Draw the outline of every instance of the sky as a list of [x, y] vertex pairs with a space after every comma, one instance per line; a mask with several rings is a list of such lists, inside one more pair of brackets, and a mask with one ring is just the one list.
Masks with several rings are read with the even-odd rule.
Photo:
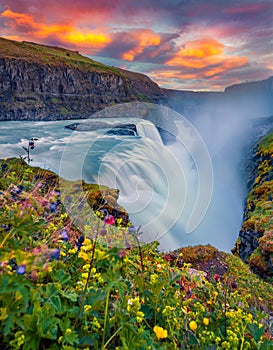
[[121, 0], [68, 0], [64, 1], [48, 0], [0, 0], [0, 36], [19, 41], [29, 41], [68, 48], [79, 52], [100, 62], [125, 69], [144, 73], [164, 88], [200, 91], [223, 91], [226, 86], [247, 81], [263, 80], [273, 75], [273, 0]]

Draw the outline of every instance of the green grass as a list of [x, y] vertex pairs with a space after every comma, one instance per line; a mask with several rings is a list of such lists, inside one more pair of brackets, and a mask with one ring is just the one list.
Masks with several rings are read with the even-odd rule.
[[63, 48], [45, 45], [41, 45], [29, 42], [21, 42], [0, 38], [0, 58], [10, 58], [25, 60], [29, 63], [36, 63], [62, 67], [66, 66], [67, 67], [76, 68], [80, 70], [91, 72], [111, 73], [119, 76], [123, 76], [118, 68], [108, 66], [93, 60], [80, 54], [79, 52], [70, 50]]

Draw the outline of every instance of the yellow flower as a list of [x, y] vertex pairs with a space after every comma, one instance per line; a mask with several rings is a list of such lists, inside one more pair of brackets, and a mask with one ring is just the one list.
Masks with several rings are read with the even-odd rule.
[[203, 320], [204, 325], [206, 325], [206, 327], [209, 323], [209, 318], [206, 318], [206, 316]]
[[76, 248], [69, 249], [68, 253], [73, 254], [77, 253], [77, 248], [75, 247]]
[[142, 322], [143, 319], [145, 315], [143, 312], [139, 311], [138, 310], [136, 317], [136, 321], [138, 322]]
[[82, 278], [87, 279], [88, 277], [88, 273], [83, 273], [81, 274]]
[[174, 310], [175, 308], [170, 306], [166, 306], [163, 311], [162, 314], [167, 316], [171, 314]]
[[193, 331], [195, 331], [197, 328], [197, 324], [194, 320], [190, 322], [189, 325], [190, 329]]
[[152, 284], [156, 283], [158, 278], [158, 275], [157, 274], [153, 274], [150, 276], [150, 280]]
[[81, 258], [86, 261], [88, 260], [88, 256], [85, 252], [81, 251], [80, 251], [78, 255], [79, 258]]
[[158, 339], [162, 339], [167, 337], [168, 335], [167, 330], [166, 330], [161, 327], [157, 326], [156, 325], [153, 329]]
[[84, 312], [86, 313], [90, 311], [92, 307], [91, 305], [84, 305]]

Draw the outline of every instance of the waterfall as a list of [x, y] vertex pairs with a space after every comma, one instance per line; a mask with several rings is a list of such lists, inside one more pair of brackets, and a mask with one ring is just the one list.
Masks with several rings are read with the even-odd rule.
[[[177, 247], [177, 241], [183, 241], [183, 233], [196, 197], [197, 177], [192, 161], [186, 151], [174, 144], [170, 147], [164, 146], [156, 127], [150, 122], [142, 121], [136, 125], [141, 138], [132, 140], [130, 143], [126, 142], [117, 145], [101, 159], [98, 176], [95, 180], [98, 184], [105, 184], [112, 188], [118, 188], [120, 192], [119, 203], [126, 209], [133, 223], [141, 226], [142, 239], [147, 242], [159, 240], [162, 247]], [[178, 226], [174, 232], [174, 225]]]
[[162, 141], [161, 137], [159, 132], [153, 123], [146, 120], [141, 119], [136, 125], [139, 136], [149, 139], [161, 145], [163, 144]]

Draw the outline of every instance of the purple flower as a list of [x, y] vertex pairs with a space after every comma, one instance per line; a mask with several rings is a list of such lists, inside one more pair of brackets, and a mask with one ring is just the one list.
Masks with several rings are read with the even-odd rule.
[[81, 247], [82, 247], [85, 237], [83, 236], [81, 236], [77, 239], [79, 240], [75, 243], [78, 250], [79, 252]]
[[57, 204], [53, 202], [52, 203], [51, 201], [50, 206], [49, 208], [51, 213], [55, 212], [57, 209]]
[[2, 172], [4, 172], [6, 169], [8, 165], [5, 163], [3, 163], [1, 167], [2, 168]]
[[238, 285], [237, 285], [236, 281], [233, 281], [231, 282], [231, 286], [233, 289], [237, 289]]
[[68, 232], [66, 229], [64, 229], [60, 231], [60, 239], [61, 239], [66, 242], [68, 242], [69, 239]]
[[84, 236], [80, 236], [78, 239], [78, 243], [82, 244], [84, 242], [85, 238]]
[[20, 275], [24, 275], [26, 272], [26, 265], [24, 264], [21, 265], [16, 268], [16, 273]]
[[102, 235], [100, 236], [105, 236], [107, 234], [107, 230], [105, 229], [101, 229], [100, 234]]
[[60, 254], [60, 249], [58, 248], [54, 250], [51, 252], [51, 259], [54, 260], [59, 260]]
[[135, 233], [136, 231], [136, 229], [133, 225], [129, 227], [128, 231], [131, 233]]
[[5, 225], [7, 224], [2, 224], [0, 227], [0, 229], [2, 229], [6, 231], [7, 232], [9, 232], [11, 227], [11, 224]]

